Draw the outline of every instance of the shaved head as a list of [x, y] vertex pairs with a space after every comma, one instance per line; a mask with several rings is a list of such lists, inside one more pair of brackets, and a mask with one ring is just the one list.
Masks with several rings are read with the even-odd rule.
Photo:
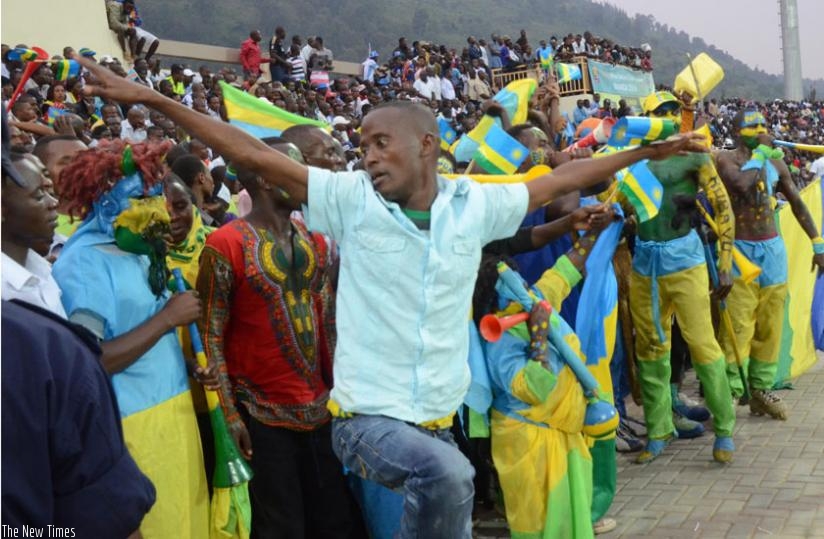
[[437, 121], [431, 110], [427, 107], [410, 101], [393, 101], [379, 105], [372, 110], [373, 113], [385, 109], [394, 109], [403, 114], [405, 120], [403, 125], [414, 128], [414, 133], [419, 136], [427, 133], [438, 134], [439, 132]]

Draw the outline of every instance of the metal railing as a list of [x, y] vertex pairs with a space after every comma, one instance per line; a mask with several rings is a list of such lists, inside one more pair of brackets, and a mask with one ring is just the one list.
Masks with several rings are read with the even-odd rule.
[[[560, 85], [561, 97], [588, 94], [592, 94], [592, 87], [588, 67], [588, 62], [586, 57], [579, 57], [569, 61], [565, 61], [564, 64], [577, 65], [581, 71], [582, 75], [582, 79], [567, 82]], [[544, 71], [538, 66], [525, 66], [521, 69], [513, 71], [505, 71], [502, 69], [495, 69], [491, 70], [493, 86], [497, 88], [502, 88], [513, 81], [528, 78], [532, 78], [540, 82], [544, 77]]]

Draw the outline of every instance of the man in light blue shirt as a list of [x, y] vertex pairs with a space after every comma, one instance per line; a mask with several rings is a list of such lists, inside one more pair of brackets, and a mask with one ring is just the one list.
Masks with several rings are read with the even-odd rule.
[[406, 497], [400, 537], [470, 538], [474, 470], [454, 445], [448, 427], [469, 383], [467, 358], [469, 306], [483, 244], [514, 234], [526, 213], [563, 194], [596, 184], [622, 168], [644, 158], [662, 158], [682, 150], [702, 151], [693, 134], [681, 135], [668, 142], [613, 154], [597, 160], [576, 160], [524, 185], [478, 184], [467, 180], [449, 181], [436, 175], [440, 146], [438, 125], [429, 109], [407, 102], [392, 102], [376, 108], [363, 120], [361, 140], [366, 172], [330, 173], [296, 163], [240, 130], [190, 110], [154, 92], [117, 77], [93, 63], [80, 61], [101, 81], [86, 90], [122, 102], [143, 102], [164, 114], [232, 162], [252, 170], [306, 205], [308, 226], [330, 235], [342, 246], [337, 312], [338, 339], [335, 354], [335, 384], [329, 406], [335, 416], [331, 444], [344, 464], [355, 473], [401, 491]]

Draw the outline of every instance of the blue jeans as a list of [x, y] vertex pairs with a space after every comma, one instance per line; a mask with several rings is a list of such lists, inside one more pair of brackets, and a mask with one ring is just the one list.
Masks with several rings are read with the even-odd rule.
[[457, 450], [449, 430], [432, 431], [391, 418], [380, 416], [357, 415], [350, 419], [333, 419], [332, 444], [334, 452], [351, 472], [392, 489], [398, 489], [405, 497], [399, 537], [404, 538], [416, 537], [454, 539], [471, 538], [471, 520], [474, 492], [473, 480], [474, 470], [467, 459]]

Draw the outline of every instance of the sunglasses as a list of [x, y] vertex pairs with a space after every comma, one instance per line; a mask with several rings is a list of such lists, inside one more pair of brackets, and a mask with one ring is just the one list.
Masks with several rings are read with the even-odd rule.
[[681, 107], [678, 103], [674, 102], [668, 102], [664, 103], [651, 112], [651, 116], [665, 116], [671, 113], [675, 113], [679, 112]]

